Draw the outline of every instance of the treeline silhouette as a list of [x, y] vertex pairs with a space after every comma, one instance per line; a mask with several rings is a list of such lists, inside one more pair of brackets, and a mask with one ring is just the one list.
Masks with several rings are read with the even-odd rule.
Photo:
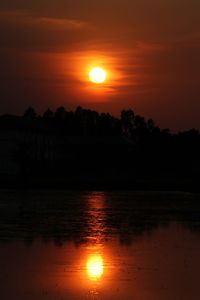
[[[49, 109], [42, 115], [38, 115], [33, 108], [29, 107], [25, 112], [23, 116], [5, 115], [0, 116], [0, 136], [10, 136], [10, 140], [15, 140], [16, 147], [13, 156], [19, 167], [19, 173], [31, 176], [48, 176], [68, 178], [68, 182], [79, 185], [88, 183], [90, 187], [100, 184], [110, 187], [123, 183], [132, 187], [136, 181], [140, 188], [144, 188], [144, 181], [146, 177], [149, 187], [154, 184], [150, 181], [156, 178], [156, 186], [161, 179], [176, 187], [178, 181], [182, 184], [197, 184], [200, 173], [200, 132], [195, 129], [177, 133], [171, 133], [169, 129], [162, 129], [157, 126], [152, 119], [147, 120], [143, 117], [138, 115], [132, 110], [123, 110], [119, 118], [115, 117], [108, 113], [101, 113], [80, 107], [73, 111], [68, 111], [64, 107], [60, 107], [54, 112]], [[0, 141], [0, 146], [5, 148], [5, 143], [3, 137]]]

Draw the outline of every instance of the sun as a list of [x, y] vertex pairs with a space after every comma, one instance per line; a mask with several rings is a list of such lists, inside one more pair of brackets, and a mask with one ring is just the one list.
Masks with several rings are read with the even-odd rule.
[[99, 84], [105, 82], [106, 78], [106, 72], [103, 68], [97, 67], [93, 68], [92, 68], [89, 73], [89, 78], [91, 82]]

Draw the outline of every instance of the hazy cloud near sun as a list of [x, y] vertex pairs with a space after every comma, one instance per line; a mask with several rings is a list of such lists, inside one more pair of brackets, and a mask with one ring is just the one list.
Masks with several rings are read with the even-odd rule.
[[44, 17], [38, 16], [28, 11], [18, 10], [14, 10], [16, 11], [0, 11], [0, 22], [3, 24], [11, 26], [11, 25], [16, 26], [16, 25], [21, 26], [25, 26], [31, 28], [39, 29], [56, 30], [78, 30], [83, 28], [87, 28], [89, 27], [87, 23], [79, 20], [62, 18]]
[[26, 48], [33, 50], [46, 51], [64, 51], [70, 49], [78, 50], [85, 47], [93, 48], [109, 48], [109, 46], [123, 49], [132, 47], [133, 49], [139, 48], [143, 45], [156, 48], [156, 50], [166, 44], [170, 45], [177, 42], [186, 43], [190, 40], [190, 43], [199, 43], [200, 21], [200, 2], [194, 0], [176, 1], [168, 0], [159, 1], [157, 0], [103, 0], [99, 1], [89, 0], [61, 0], [55, 1], [51, 0], [31, 1], [17, 0], [13, 2], [9, 1], [0, 3], [0, 24], [1, 46], [9, 47]]
[[59, 48], [65, 47], [65, 49], [72, 47], [76, 43], [85, 38], [87, 38], [84, 33], [93, 31], [93, 27], [87, 22], [75, 19], [65, 18], [60, 18], [40, 16], [29, 11], [17, 10], [13, 11], [0, 11], [0, 34], [1, 36], [0, 47], [17, 48], [21, 48], [24, 50], [28, 49], [34, 51], [34, 49], [37, 51], [50, 51], [54, 49], [59, 52]]

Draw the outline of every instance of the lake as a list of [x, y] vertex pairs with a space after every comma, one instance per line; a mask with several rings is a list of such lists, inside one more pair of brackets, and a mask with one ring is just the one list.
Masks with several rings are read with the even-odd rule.
[[22, 190], [15, 191], [1, 190], [0, 205], [0, 299], [5, 300], [90, 300], [200, 300], [200, 198], [198, 194], [175, 192], [85, 191], [35, 190]]

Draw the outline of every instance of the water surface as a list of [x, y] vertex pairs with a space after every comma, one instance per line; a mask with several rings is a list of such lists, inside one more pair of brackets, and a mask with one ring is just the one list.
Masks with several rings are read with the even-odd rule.
[[187, 193], [144, 192], [75, 192], [53, 191], [1, 191], [0, 214], [0, 298], [4, 300], [39, 300], [43, 299], [50, 300], [98, 299], [107, 300], [166, 300], [200, 300], [200, 257], [200, 213], [199, 196]]

